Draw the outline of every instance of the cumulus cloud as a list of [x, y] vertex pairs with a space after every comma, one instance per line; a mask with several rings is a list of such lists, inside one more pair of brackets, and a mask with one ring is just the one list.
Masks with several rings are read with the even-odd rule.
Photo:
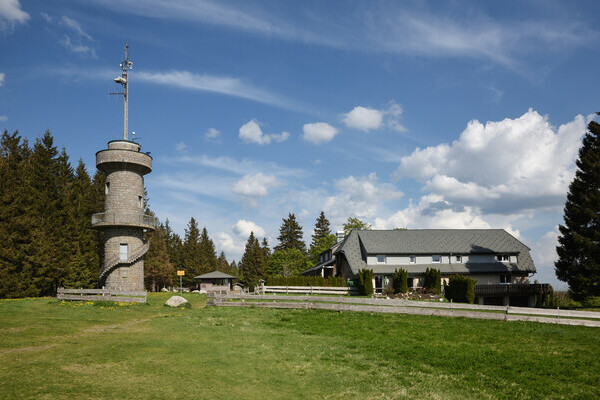
[[337, 128], [334, 127], [324, 122], [318, 122], [316, 123], [308, 123], [303, 126], [303, 139], [315, 144], [318, 145], [331, 141], [338, 132]]
[[17, 24], [22, 24], [28, 21], [30, 17], [28, 13], [22, 10], [19, 0], [2, 0], [0, 3], [0, 30], [4, 30], [13, 28]]
[[265, 231], [262, 227], [251, 221], [243, 220], [238, 220], [232, 228], [233, 232], [239, 236], [245, 239], [249, 237], [250, 233], [253, 232], [256, 237], [265, 237]]
[[337, 194], [326, 197], [323, 203], [323, 210], [334, 218], [339, 217], [344, 219], [351, 215], [367, 218], [371, 218], [377, 215], [381, 210], [381, 206], [386, 203], [401, 198], [404, 194], [395, 188], [393, 184], [379, 182], [376, 173], [372, 173], [367, 176], [349, 176], [334, 181], [334, 187]]
[[240, 127], [239, 132], [239, 137], [246, 143], [253, 143], [261, 145], [265, 145], [269, 144], [273, 141], [282, 142], [288, 139], [290, 135], [288, 132], [283, 132], [280, 134], [264, 134], [259, 124], [256, 120], [252, 120], [245, 124]]
[[214, 235], [216, 247], [227, 254], [229, 258], [237, 256], [237, 257], [241, 257], [241, 254], [243, 254], [245, 247], [244, 241], [234, 239], [230, 234], [223, 232], [219, 232]]
[[574, 175], [575, 168], [574, 164], [581, 139], [586, 130], [586, 119], [580, 115], [572, 121], [557, 128], [553, 127], [545, 117], [530, 109], [527, 113], [518, 118], [483, 124], [476, 120], [470, 122], [457, 140], [450, 144], [443, 144], [416, 150], [408, 156], [402, 158], [399, 168], [395, 172], [396, 177], [412, 177], [423, 183], [425, 190], [455, 204], [480, 208], [483, 213], [507, 214], [530, 210], [562, 207], [568, 186]]
[[255, 174], [248, 174], [243, 176], [243, 177], [233, 184], [231, 188], [233, 192], [245, 198], [251, 206], [256, 206], [258, 198], [261, 198], [267, 196], [270, 188], [280, 185], [282, 183], [273, 175], [264, 175], [260, 172]]
[[401, 107], [392, 100], [389, 102], [387, 107], [381, 110], [361, 106], [357, 106], [349, 112], [343, 115], [342, 122], [349, 128], [360, 130], [368, 133], [373, 130], [377, 130], [385, 126], [386, 126], [390, 129], [402, 132], [406, 131], [406, 129], [399, 121], [403, 111]]
[[205, 133], [205, 139], [210, 140], [216, 140], [221, 134], [222, 133], [218, 130], [214, 128], [209, 128]]
[[343, 115], [342, 121], [347, 127], [360, 130], [367, 132], [374, 130], [379, 129], [383, 121], [383, 113], [380, 111], [375, 109], [358, 106], [349, 112]]
[[4, 84], [5, 80], [5, 75], [4, 73], [0, 73], [0, 86], [1, 88]]

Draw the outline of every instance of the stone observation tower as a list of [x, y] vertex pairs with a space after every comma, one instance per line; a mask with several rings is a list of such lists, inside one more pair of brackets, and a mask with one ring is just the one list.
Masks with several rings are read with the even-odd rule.
[[122, 75], [113, 81], [123, 86], [123, 93], [112, 93], [124, 96], [124, 114], [123, 139], [108, 142], [108, 149], [96, 152], [96, 167], [106, 174], [105, 193], [105, 212], [92, 215], [92, 226], [104, 232], [104, 249], [105, 259], [99, 274], [99, 286], [112, 290], [121, 290], [144, 291], [144, 256], [150, 247], [144, 232], [154, 230], [157, 224], [157, 218], [144, 214], [144, 176], [152, 171], [152, 156], [142, 152], [140, 144], [128, 139], [128, 70], [133, 67], [128, 55], [128, 46], [125, 45], [125, 58], [121, 65]]

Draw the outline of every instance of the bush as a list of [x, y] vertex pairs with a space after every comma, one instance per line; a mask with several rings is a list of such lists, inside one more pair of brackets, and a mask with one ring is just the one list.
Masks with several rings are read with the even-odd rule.
[[304, 286], [327, 287], [347, 287], [344, 277], [332, 277], [324, 278], [320, 276], [285, 276], [274, 275], [266, 277], [266, 285], [271, 286]]
[[407, 277], [407, 273], [405, 269], [401, 269], [399, 270], [395, 270], [395, 271], [392, 277], [393, 281], [393, 286], [394, 292], [400, 294], [407, 293], [408, 291]]
[[553, 289], [550, 285], [548, 287], [539, 291], [541, 292], [535, 295], [535, 307], [546, 308], [555, 308], [559, 306], [559, 302], [557, 297], [556, 297]]
[[596, 307], [600, 307], [600, 297], [598, 296], [588, 296], [583, 302], [583, 306], [586, 307], [591, 307], [595, 308]]
[[387, 296], [392, 295], [395, 293], [393, 287], [386, 286], [383, 290], [383, 294]]
[[476, 281], [472, 279], [465, 276], [458, 275], [454, 275], [449, 278], [448, 285], [445, 285], [445, 298], [454, 302], [469, 303], [473, 304], [475, 296], [474, 292], [474, 288]]
[[368, 269], [360, 269], [358, 272], [359, 287], [361, 291], [361, 294], [368, 296], [372, 296], [374, 292], [373, 281], [373, 271]]
[[441, 293], [441, 271], [437, 269], [431, 268], [427, 268], [425, 274], [423, 288], [426, 292], [430, 293], [439, 294]]

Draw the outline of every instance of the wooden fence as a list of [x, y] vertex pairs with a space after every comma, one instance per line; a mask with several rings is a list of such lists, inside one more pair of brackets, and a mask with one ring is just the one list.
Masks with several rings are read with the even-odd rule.
[[400, 299], [382, 299], [314, 296], [288, 296], [266, 295], [231, 294], [224, 295], [216, 294], [209, 294], [207, 306], [228, 306], [249, 307], [319, 309], [337, 311], [348, 311], [426, 315], [488, 319], [510, 321], [529, 321], [570, 325], [580, 325], [594, 327], [600, 327], [600, 312], [595, 312], [503, 306], [488, 306], [458, 303], [443, 303], [416, 301]]
[[132, 291], [120, 290], [98, 289], [73, 289], [59, 288], [57, 292], [57, 299], [62, 300], [89, 301], [108, 301], [117, 302], [140, 303], [146, 303], [147, 293], [146, 291]]
[[329, 287], [307, 286], [266, 286], [262, 285], [257, 288], [260, 294], [272, 293], [299, 294], [322, 294], [341, 295], [358, 294], [358, 289], [346, 287]]

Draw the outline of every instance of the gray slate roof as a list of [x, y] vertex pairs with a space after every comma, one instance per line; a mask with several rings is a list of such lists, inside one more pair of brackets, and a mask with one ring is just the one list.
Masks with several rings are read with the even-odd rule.
[[447, 270], [452, 273], [451, 269], [458, 269], [454, 272], [470, 273], [503, 272], [509, 268], [511, 272], [536, 272], [528, 247], [503, 229], [425, 229], [421, 230], [356, 230], [346, 237], [341, 246], [337, 249], [336, 254], [343, 254], [349, 263], [352, 273], [356, 274], [358, 270], [367, 267], [366, 261], [367, 255], [373, 255], [382, 254], [386, 255], [453, 254], [518, 254], [518, 264], [494, 263], [436, 264], [432, 266], [420, 264], [416, 265], [378, 265], [368, 266], [376, 273], [392, 272], [397, 268], [411, 268], [418, 267], [419, 271], [423, 271], [428, 267]]
[[194, 277], [194, 279], [223, 279], [227, 278], [232, 279], [238, 279], [234, 276], [232, 276], [224, 273], [220, 271], [212, 271], [214, 272], [209, 272], [209, 273]]

